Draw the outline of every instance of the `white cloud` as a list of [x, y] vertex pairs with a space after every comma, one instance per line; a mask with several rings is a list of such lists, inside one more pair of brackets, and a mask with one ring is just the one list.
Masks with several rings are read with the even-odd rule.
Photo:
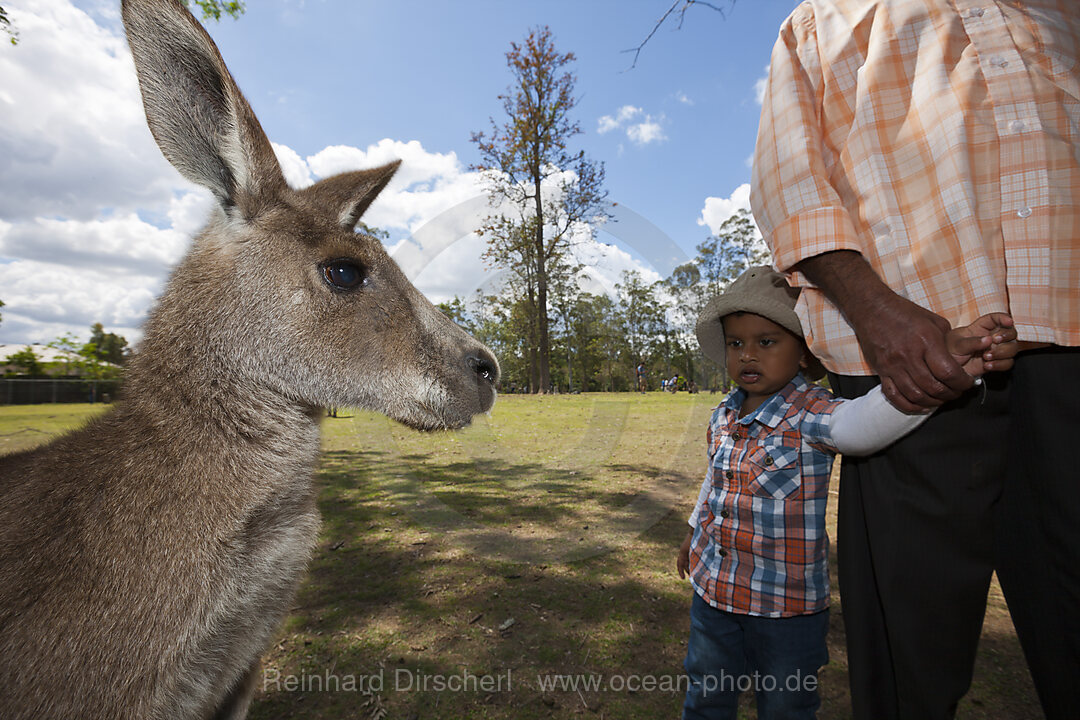
[[[639, 146], [667, 140], [663, 130], [662, 123], [665, 119], [663, 115], [658, 118], [654, 118], [638, 107], [631, 105], [623, 105], [614, 115], [604, 115], [598, 119], [598, 134], [605, 134], [613, 131], [625, 129], [626, 137]], [[632, 122], [643, 116], [645, 118], [639, 122]]]
[[41, 0], [24, 7], [9, 7], [12, 20], [20, 30], [20, 45], [0, 44], [0, 77], [4, 77], [0, 108], [4, 129], [0, 136], [0, 216], [10, 220], [28, 219], [40, 215], [87, 219], [94, 217], [102, 206], [128, 211], [149, 203], [167, 202], [174, 188], [183, 183], [158, 151], [145, 124], [131, 57], [125, 39], [113, 30], [99, 26], [85, 13], [63, 0]]
[[701, 216], [697, 220], [698, 226], [707, 226], [712, 234], [717, 233], [722, 224], [740, 209], [750, 210], [750, 186], [747, 182], [736, 188], [728, 198], [708, 197], [705, 201]]
[[598, 122], [598, 132], [602, 134], [619, 129], [624, 126], [627, 122], [635, 117], [639, 116], [642, 112], [641, 108], [630, 105], [624, 105], [613, 115], [606, 115], [601, 117]]
[[756, 81], [754, 87], [756, 101], [758, 105], [762, 105], [763, 103], [768, 80], [769, 70], [769, 66], [764, 67], [765, 75], [757, 80]]
[[271, 144], [287, 183], [292, 189], [303, 189], [313, 184], [310, 167], [307, 162], [303, 159], [291, 147], [273, 142]]
[[695, 105], [694, 101], [683, 92], [680, 91], [676, 93], [676, 99], [679, 103], [691, 106]]
[[101, 321], [109, 331], [119, 333], [132, 342], [140, 336], [139, 328], [149, 306], [162, 287], [163, 278], [137, 274], [124, 274], [118, 277], [113, 269], [93, 267], [74, 268], [54, 263], [34, 260], [18, 260], [0, 264], [0, 287], [4, 288], [3, 328], [6, 342], [36, 342], [45, 343], [66, 332], [71, 332], [85, 339], [92, 324]]
[[[87, 0], [76, 9], [69, 0], [36, 0], [26, 8], [7, 6], [22, 35], [18, 47], [0, 46], [0, 118], [0, 287], [4, 303], [0, 342], [46, 342], [68, 331], [85, 338], [92, 323], [99, 322], [133, 342], [140, 337], [139, 327], [170, 271], [204, 224], [215, 201], [209, 192], [184, 180], [162, 157], [147, 129], [130, 54], [119, 27], [114, 4]], [[384, 139], [362, 148], [333, 144], [305, 158], [283, 144], [272, 144], [288, 183], [298, 189], [335, 173], [404, 160], [400, 171], [363, 218], [368, 224], [388, 230], [402, 250], [414, 244], [406, 239], [437, 218], [448, 218], [440, 252], [414, 274], [417, 286], [438, 302], [492, 283], [494, 275], [479, 258], [484, 244], [473, 232], [488, 211], [479, 173], [467, 171], [455, 153], [427, 151], [419, 142]], [[631, 256], [618, 248], [589, 240], [582, 245], [599, 283], [611, 287], [625, 269], [643, 269]], [[642, 144], [662, 140], [661, 122], [628, 104], [609, 117], [618, 129]]]
[[655, 142], [664, 141], [666, 137], [660, 124], [652, 121], [650, 117], [649, 121], [634, 125], [629, 127], [627, 131], [627, 136], [634, 142], [639, 145], [643, 145]]

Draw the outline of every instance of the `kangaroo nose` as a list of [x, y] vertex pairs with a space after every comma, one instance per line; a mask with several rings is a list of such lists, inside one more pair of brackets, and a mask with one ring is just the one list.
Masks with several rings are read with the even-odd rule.
[[499, 370], [497, 361], [491, 353], [485, 349], [475, 353], [471, 354], [466, 357], [466, 362], [469, 368], [474, 371], [481, 380], [492, 386], [495, 385], [499, 377]]

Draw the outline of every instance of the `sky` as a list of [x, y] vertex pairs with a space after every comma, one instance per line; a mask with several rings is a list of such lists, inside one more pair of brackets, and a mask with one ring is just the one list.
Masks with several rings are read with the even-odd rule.
[[[205, 24], [267, 133], [290, 184], [298, 188], [338, 172], [374, 166], [400, 157], [402, 169], [362, 219], [388, 232], [387, 248], [409, 277], [435, 303], [492, 289], [501, 275], [482, 261], [483, 242], [474, 232], [487, 212], [482, 183], [470, 167], [480, 160], [470, 135], [505, 119], [499, 98], [512, 81], [504, 54], [534, 27], [550, 26], [559, 52], [573, 52], [578, 103], [573, 115], [583, 131], [570, 144], [604, 165], [613, 219], [574, 252], [588, 270], [592, 292], [611, 292], [625, 270], [636, 270], [649, 280], [665, 278], [737, 209], [748, 208], [751, 161], [768, 61], [780, 25], [796, 0], [713, 0], [725, 15], [699, 5], [689, 9], [681, 26], [672, 18], [657, 31], [634, 62], [633, 52], [671, 4], [669, 0], [416, 0], [248, 0], [244, 16]], [[146, 127], [131, 58], [119, 21], [119, 0], [3, 0], [19, 36], [18, 46], [0, 42], [0, 301], [0, 343], [45, 343], [69, 331], [85, 341], [94, 322], [137, 342], [146, 313], [211, 210], [210, 194], [185, 180], [163, 159]]]

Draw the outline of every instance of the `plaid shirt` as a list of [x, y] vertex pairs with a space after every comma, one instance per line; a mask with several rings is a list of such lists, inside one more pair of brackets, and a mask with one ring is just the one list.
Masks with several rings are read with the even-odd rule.
[[[1080, 153], [1080, 71], [1080, 14], [1075, 0], [807, 0], [783, 24], [773, 52], [755, 152], [751, 199], [754, 215], [780, 270], [789, 270], [803, 259], [835, 250], [860, 252], [890, 288], [960, 327], [991, 311], [1010, 311], [1021, 340], [1080, 346]], [[788, 279], [803, 288], [797, 308], [811, 350], [832, 372], [870, 375], [853, 332], [836, 307], [796, 271]]]
[[708, 466], [698, 506], [690, 554], [690, 577], [696, 592], [714, 607], [731, 612], [770, 617], [784, 617], [814, 613], [829, 606], [828, 543], [825, 521], [829, 479], [836, 450], [830, 436], [831, 413], [842, 401], [799, 376], [743, 419], [737, 418], [746, 392], [737, 389], [715, 410], [707, 430]]

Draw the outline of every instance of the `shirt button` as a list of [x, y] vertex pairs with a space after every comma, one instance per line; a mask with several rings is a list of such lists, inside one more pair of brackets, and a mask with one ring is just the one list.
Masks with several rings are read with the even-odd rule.
[[1009, 125], [1009, 129], [1015, 132], [1020, 132], [1024, 130], [1026, 126], [1024, 122], [1019, 120], [1013, 120]]
[[736, 431], [732, 433], [732, 439], [736, 441], [740, 440], [742, 436], [739, 432], [740, 431]]
[[773, 460], [770, 456], [766, 456], [764, 460], [764, 464], [768, 466], [773, 464]]
[[718, 554], [722, 557], [726, 557], [727, 556], [727, 552], [724, 548], [719, 548], [718, 550]]
[[728, 518], [730, 514], [728, 510], [726, 509], [722, 509], [719, 514], [721, 518]]
[[1010, 63], [1006, 60], [1000, 56], [993, 56], [990, 60], [991, 65], [1001, 68], [1005, 67]]
[[1017, 211], [1017, 216], [1022, 219], [1025, 219], [1031, 216], [1033, 210], [1029, 207], [1025, 207]]
[[974, 18], [978, 18], [984, 16], [984, 9], [980, 8], [972, 8], [969, 13], [969, 17]]
[[726, 470], [724, 474], [726, 479], [730, 480], [733, 479], [734, 475], [733, 471], [729, 470]]

